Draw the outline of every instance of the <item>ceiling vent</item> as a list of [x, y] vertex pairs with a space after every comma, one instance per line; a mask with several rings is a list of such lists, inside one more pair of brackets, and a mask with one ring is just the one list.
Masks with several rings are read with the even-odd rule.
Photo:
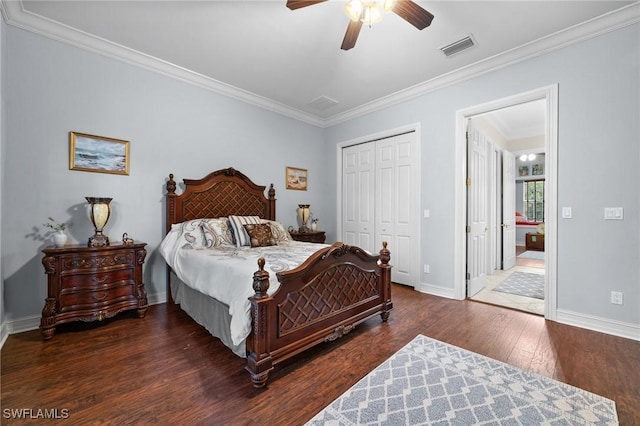
[[308, 103], [308, 105], [314, 108], [319, 111], [323, 111], [338, 104], [339, 102], [333, 99], [326, 96], [319, 96]]
[[450, 44], [440, 48], [444, 55], [448, 57], [470, 48], [476, 45], [475, 41], [472, 35], [470, 34]]

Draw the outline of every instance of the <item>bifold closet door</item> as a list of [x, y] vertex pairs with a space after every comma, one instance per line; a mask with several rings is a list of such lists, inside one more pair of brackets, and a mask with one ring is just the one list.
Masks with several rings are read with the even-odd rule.
[[375, 254], [380, 250], [375, 248], [374, 219], [375, 171], [375, 143], [368, 143], [343, 148], [343, 163], [342, 218], [343, 234], [342, 241], [347, 244], [357, 246]]
[[419, 177], [416, 161], [417, 157], [415, 150], [415, 133], [410, 133], [376, 141], [376, 192], [375, 201], [376, 247], [381, 247], [383, 241], [387, 241], [392, 257], [392, 282], [413, 286], [417, 285], [419, 277], [419, 260], [418, 252], [419, 236], [417, 218], [419, 197], [417, 188]]

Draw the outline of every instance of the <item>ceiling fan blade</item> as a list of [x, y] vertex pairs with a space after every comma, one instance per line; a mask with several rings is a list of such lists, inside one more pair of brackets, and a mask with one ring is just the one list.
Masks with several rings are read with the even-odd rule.
[[398, 0], [393, 7], [392, 11], [418, 29], [422, 30], [430, 25], [434, 17], [432, 14], [411, 0]]
[[328, 0], [288, 0], [286, 4], [286, 5], [290, 10], [294, 10], [305, 7], [320, 3], [327, 1]]
[[356, 22], [350, 20], [341, 47], [342, 50], [348, 50], [354, 47], [356, 43], [359, 33], [363, 23], [360, 21], [354, 21]]

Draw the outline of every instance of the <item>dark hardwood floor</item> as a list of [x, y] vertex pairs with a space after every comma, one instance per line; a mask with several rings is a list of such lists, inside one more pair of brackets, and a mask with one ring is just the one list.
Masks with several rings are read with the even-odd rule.
[[276, 368], [266, 389], [253, 389], [244, 362], [172, 304], [151, 306], [145, 319], [136, 319], [134, 311], [97, 324], [76, 323], [59, 326], [53, 340], [44, 343], [38, 330], [9, 336], [1, 352], [1, 386], [2, 424], [44, 424], [52, 421], [11, 419], [7, 414], [10, 409], [54, 410], [67, 410], [68, 418], [60, 423], [84, 425], [93, 424], [232, 425], [254, 424], [301, 425], [419, 333], [573, 385], [616, 401], [621, 426], [640, 424], [640, 342], [546, 321], [539, 316], [469, 301], [456, 301], [418, 293], [409, 288], [393, 285], [394, 309], [387, 324], [382, 324], [377, 315], [340, 340], [315, 348]]

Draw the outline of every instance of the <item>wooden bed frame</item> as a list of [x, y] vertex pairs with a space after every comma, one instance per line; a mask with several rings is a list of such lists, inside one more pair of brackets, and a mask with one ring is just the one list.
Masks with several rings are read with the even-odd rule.
[[[336, 243], [317, 251], [296, 269], [276, 274], [281, 286], [273, 295], [268, 296], [269, 274], [264, 268], [266, 260], [259, 258], [257, 271], [253, 274], [253, 288], [255, 293], [250, 299], [252, 306], [252, 331], [246, 341], [247, 369], [255, 387], [263, 387], [275, 365], [319, 343], [336, 340], [349, 332], [358, 324], [379, 313], [385, 323], [393, 306], [391, 299], [391, 271], [389, 251], [385, 242], [379, 256], [372, 256], [357, 247]], [[223, 217], [231, 215], [256, 215], [269, 220], [275, 220], [275, 190], [272, 183], [268, 191], [268, 198], [264, 196], [265, 186], [257, 185], [242, 173], [232, 168], [214, 171], [200, 180], [184, 179], [184, 191], [177, 196], [174, 175], [170, 174], [166, 186], [166, 228], [168, 232], [173, 224], [193, 219]]]

